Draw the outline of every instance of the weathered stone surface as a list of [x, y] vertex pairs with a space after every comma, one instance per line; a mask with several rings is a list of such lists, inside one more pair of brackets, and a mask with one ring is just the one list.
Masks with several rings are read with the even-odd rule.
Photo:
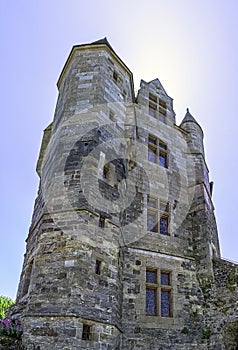
[[[40, 179], [40, 185], [27, 242], [26, 252], [18, 292], [15, 316], [20, 315], [24, 326], [23, 344], [27, 350], [98, 349], [204, 350], [237, 349], [237, 328], [238, 266], [221, 259], [207, 166], [205, 161], [202, 129], [191, 115], [187, 115], [180, 126], [176, 126], [172, 101], [157, 78], [149, 83], [142, 81], [137, 97], [134, 96], [132, 74], [107, 43], [103, 41], [92, 45], [82, 45], [74, 47], [60, 77], [58, 84], [59, 94], [53, 123], [45, 131], [37, 168]], [[156, 314], [149, 316], [146, 312], [146, 290], [155, 290]], [[166, 305], [171, 311], [163, 317], [161, 304], [162, 292], [169, 293], [170, 298]], [[167, 217], [168, 234], [160, 234], [160, 217]], [[152, 286], [146, 280], [146, 271], [155, 271], [157, 278]], [[147, 219], [150, 212], [156, 217], [157, 224], [152, 229], [147, 226]], [[150, 161], [148, 153], [150, 149], [155, 150], [156, 155], [154, 161]], [[169, 276], [167, 285], [161, 284], [161, 273]], [[154, 200], [152, 209], [147, 201]]]

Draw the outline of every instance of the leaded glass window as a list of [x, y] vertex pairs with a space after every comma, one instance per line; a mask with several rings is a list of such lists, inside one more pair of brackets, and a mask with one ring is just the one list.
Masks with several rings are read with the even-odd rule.
[[164, 235], [167, 235], [168, 233], [168, 217], [166, 217], [162, 216], [160, 219], [160, 233]]
[[171, 316], [170, 309], [170, 291], [161, 290], [161, 317], [169, 317]]
[[157, 271], [155, 270], [146, 270], [146, 283], [156, 284], [157, 282]]
[[156, 294], [157, 290], [155, 289], [150, 288], [146, 288], [146, 315], [151, 316], [155, 316], [156, 314]]
[[170, 273], [168, 272], [161, 272], [161, 284], [164, 285], [168, 285], [166, 286], [170, 285]]

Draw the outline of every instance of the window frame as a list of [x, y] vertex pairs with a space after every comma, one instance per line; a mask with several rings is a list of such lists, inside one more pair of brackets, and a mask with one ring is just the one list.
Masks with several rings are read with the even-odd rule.
[[[168, 201], [165, 201], [152, 196], [151, 195], [147, 195], [147, 231], [149, 232], [158, 233], [165, 236], [170, 236], [169, 227], [170, 209], [170, 205]], [[162, 219], [166, 219], [166, 226], [167, 228], [166, 233], [162, 232], [161, 226], [161, 221]], [[150, 221], [149, 216], [154, 216], [155, 220], [154, 219], [155, 225], [152, 227], [150, 227]], [[154, 205], [149, 205], [153, 203], [154, 201]], [[159, 207], [158, 205], [159, 202]]]
[[[158, 273], [157, 269], [152, 268], [148, 267], [147, 269], [146, 267], [146, 295], [145, 293], [146, 301], [146, 316], [157, 316], [158, 314]], [[153, 290], [154, 292], [154, 314], [148, 313], [147, 308], [147, 290]], [[148, 282], [147, 279], [147, 272], [154, 272], [156, 277], [155, 282], [155, 283]]]
[[[148, 161], [153, 162], [151, 163], [157, 164], [161, 166], [166, 169], [168, 169], [168, 148], [167, 143], [166, 143], [154, 135], [152, 134], [148, 134], [147, 145], [148, 143]], [[163, 157], [164, 161], [164, 162], [161, 161], [161, 157]]]
[[92, 339], [92, 326], [87, 324], [83, 323], [82, 334], [82, 338], [80, 339], [87, 341], [91, 341]]
[[[173, 312], [173, 307], [172, 300], [173, 302], [172, 291], [172, 272], [168, 270], [161, 269], [149, 267], [146, 267], [145, 286], [145, 315], [149, 317], [173, 318], [174, 317]], [[154, 308], [155, 312], [152, 314], [148, 312], [147, 290], [153, 290], [155, 291], [154, 298]], [[166, 306], [168, 309], [168, 315], [164, 315], [163, 312], [163, 306], [162, 301], [163, 303], [162, 293], [168, 293], [168, 303]], [[147, 272], [155, 272], [156, 274], [156, 278], [154, 283], [148, 282], [147, 277]], [[168, 283], [164, 284], [162, 282], [162, 277], [161, 279], [162, 274], [164, 274], [168, 275]], [[158, 278], [159, 275], [159, 280]]]

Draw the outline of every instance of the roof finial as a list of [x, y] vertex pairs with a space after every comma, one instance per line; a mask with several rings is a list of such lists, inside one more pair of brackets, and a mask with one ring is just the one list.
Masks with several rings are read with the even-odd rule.
[[187, 108], [187, 113], [189, 113], [189, 108]]

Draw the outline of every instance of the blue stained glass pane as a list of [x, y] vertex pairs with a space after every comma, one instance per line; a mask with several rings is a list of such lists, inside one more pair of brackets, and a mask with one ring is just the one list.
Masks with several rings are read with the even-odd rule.
[[168, 234], [168, 218], [166, 217], [161, 217], [160, 220], [160, 233], [166, 235]]
[[146, 283], [150, 283], [155, 284], [157, 283], [157, 279], [156, 277], [157, 271], [153, 271], [147, 270], [146, 273]]
[[170, 285], [169, 277], [169, 273], [163, 273], [162, 271], [161, 276], [161, 284], [164, 285]]
[[164, 317], [170, 317], [170, 292], [168, 291], [161, 291], [161, 316]]
[[146, 292], [146, 313], [148, 316], [152, 316], [156, 315], [156, 290], [154, 289], [148, 289], [147, 287]]

